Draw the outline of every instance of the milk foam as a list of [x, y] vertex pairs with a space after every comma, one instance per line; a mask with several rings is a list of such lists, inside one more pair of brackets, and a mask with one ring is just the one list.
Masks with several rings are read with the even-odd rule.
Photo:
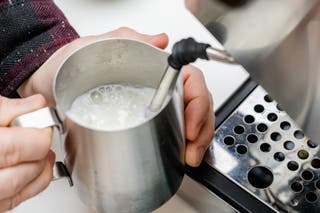
[[101, 86], [93, 89], [81, 95], [75, 99], [67, 113], [68, 116], [77, 122], [88, 127], [101, 130], [117, 130], [132, 127], [140, 124], [152, 117], [155, 113], [148, 110], [148, 106], [150, 103], [155, 92], [155, 89], [147, 87], [127, 84], [108, 84], [110, 85]]

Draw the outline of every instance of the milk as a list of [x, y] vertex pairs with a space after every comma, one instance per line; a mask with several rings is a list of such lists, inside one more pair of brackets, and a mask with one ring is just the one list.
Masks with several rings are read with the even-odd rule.
[[150, 112], [148, 108], [156, 89], [136, 85], [124, 84], [108, 84], [110, 85], [101, 86], [93, 89], [81, 95], [75, 99], [67, 113], [69, 117], [78, 123], [87, 127], [102, 130], [118, 130], [132, 127], [140, 124], [154, 116], [156, 112]]

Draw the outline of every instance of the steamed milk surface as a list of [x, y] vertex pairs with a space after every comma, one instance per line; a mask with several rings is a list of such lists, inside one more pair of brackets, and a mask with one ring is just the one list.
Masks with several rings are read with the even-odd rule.
[[147, 87], [127, 84], [108, 84], [110, 85], [101, 86], [93, 89], [81, 95], [74, 100], [71, 107], [67, 113], [73, 120], [85, 126], [101, 130], [118, 130], [135, 126], [142, 123], [154, 115], [154, 114], [147, 109], [152, 99], [155, 89]]

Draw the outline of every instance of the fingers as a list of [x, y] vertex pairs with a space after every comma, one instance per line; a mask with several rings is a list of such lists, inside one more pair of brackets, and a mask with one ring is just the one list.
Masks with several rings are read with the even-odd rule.
[[213, 111], [213, 103], [211, 95], [206, 86], [204, 76], [200, 70], [192, 66], [188, 66], [183, 69], [184, 79], [184, 91], [185, 111], [185, 115], [186, 137], [188, 142], [186, 149], [186, 156], [185, 160], [187, 164], [194, 167], [199, 166], [202, 160], [204, 154], [212, 139], [214, 135], [214, 127], [215, 119]]
[[23, 188], [20, 192], [13, 196], [12, 197], [1, 200], [0, 201], [0, 212], [12, 209], [18, 205], [22, 202], [36, 195], [41, 192], [48, 186], [51, 181], [53, 173], [53, 167], [54, 157], [51, 152], [46, 159], [45, 164], [45, 166], [40, 175]]
[[186, 138], [191, 141], [193, 141], [198, 137], [200, 130], [208, 118], [209, 116], [208, 114], [210, 110], [210, 106], [206, 97], [202, 96], [200, 96], [189, 102], [185, 109], [185, 113], [186, 133]]
[[43, 129], [27, 128], [11, 127], [9, 128], [0, 128], [0, 136], [1, 134], [0, 143], [0, 168], [15, 165], [22, 162], [34, 161], [43, 159], [48, 153], [50, 149], [52, 138], [52, 128]]
[[0, 126], [4, 127], [9, 125], [13, 119], [14, 120], [17, 117], [23, 114], [35, 111], [36, 110], [42, 108], [46, 105], [46, 102], [42, 95], [35, 95], [28, 98], [22, 99], [10, 99], [0, 96]]
[[215, 118], [212, 110], [210, 110], [207, 121], [206, 121], [201, 130], [197, 139], [193, 141], [189, 141], [186, 148], [186, 158], [185, 160], [188, 165], [195, 167], [199, 166], [208, 147], [214, 136], [214, 128]]
[[167, 35], [163, 33], [156, 35], [148, 35], [139, 33], [132, 29], [126, 27], [122, 27], [118, 29], [105, 34], [101, 35], [101, 37], [107, 37], [105, 38], [113, 37], [126, 38], [130, 38], [138, 40], [143, 41], [150, 44], [162, 49], [166, 48], [167, 45], [169, 40]]
[[0, 189], [1, 193], [0, 196], [0, 200], [4, 199], [5, 198], [14, 196], [17, 193], [22, 190], [22, 188], [38, 176], [40, 175], [46, 164], [46, 160], [40, 161], [20, 164], [16, 166], [5, 168], [0, 170]]
[[212, 109], [210, 102], [210, 93], [208, 92], [202, 72], [198, 69], [192, 66], [188, 66], [183, 69], [184, 75], [184, 90], [185, 112], [186, 136], [187, 140], [194, 141], [198, 137], [200, 130], [208, 118], [208, 114]]

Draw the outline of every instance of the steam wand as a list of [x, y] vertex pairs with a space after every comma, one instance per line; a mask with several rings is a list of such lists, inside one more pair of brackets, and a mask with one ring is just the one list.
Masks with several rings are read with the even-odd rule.
[[149, 111], [158, 111], [162, 106], [168, 94], [171, 87], [175, 85], [176, 81], [182, 67], [197, 60], [199, 58], [209, 60], [213, 60], [220, 61], [225, 63], [234, 64], [236, 63], [234, 59], [224, 50], [220, 50], [212, 47], [208, 44], [196, 42], [193, 38], [188, 38], [182, 40], [173, 45], [172, 54], [168, 58], [168, 65], [165, 72], [149, 106]]

